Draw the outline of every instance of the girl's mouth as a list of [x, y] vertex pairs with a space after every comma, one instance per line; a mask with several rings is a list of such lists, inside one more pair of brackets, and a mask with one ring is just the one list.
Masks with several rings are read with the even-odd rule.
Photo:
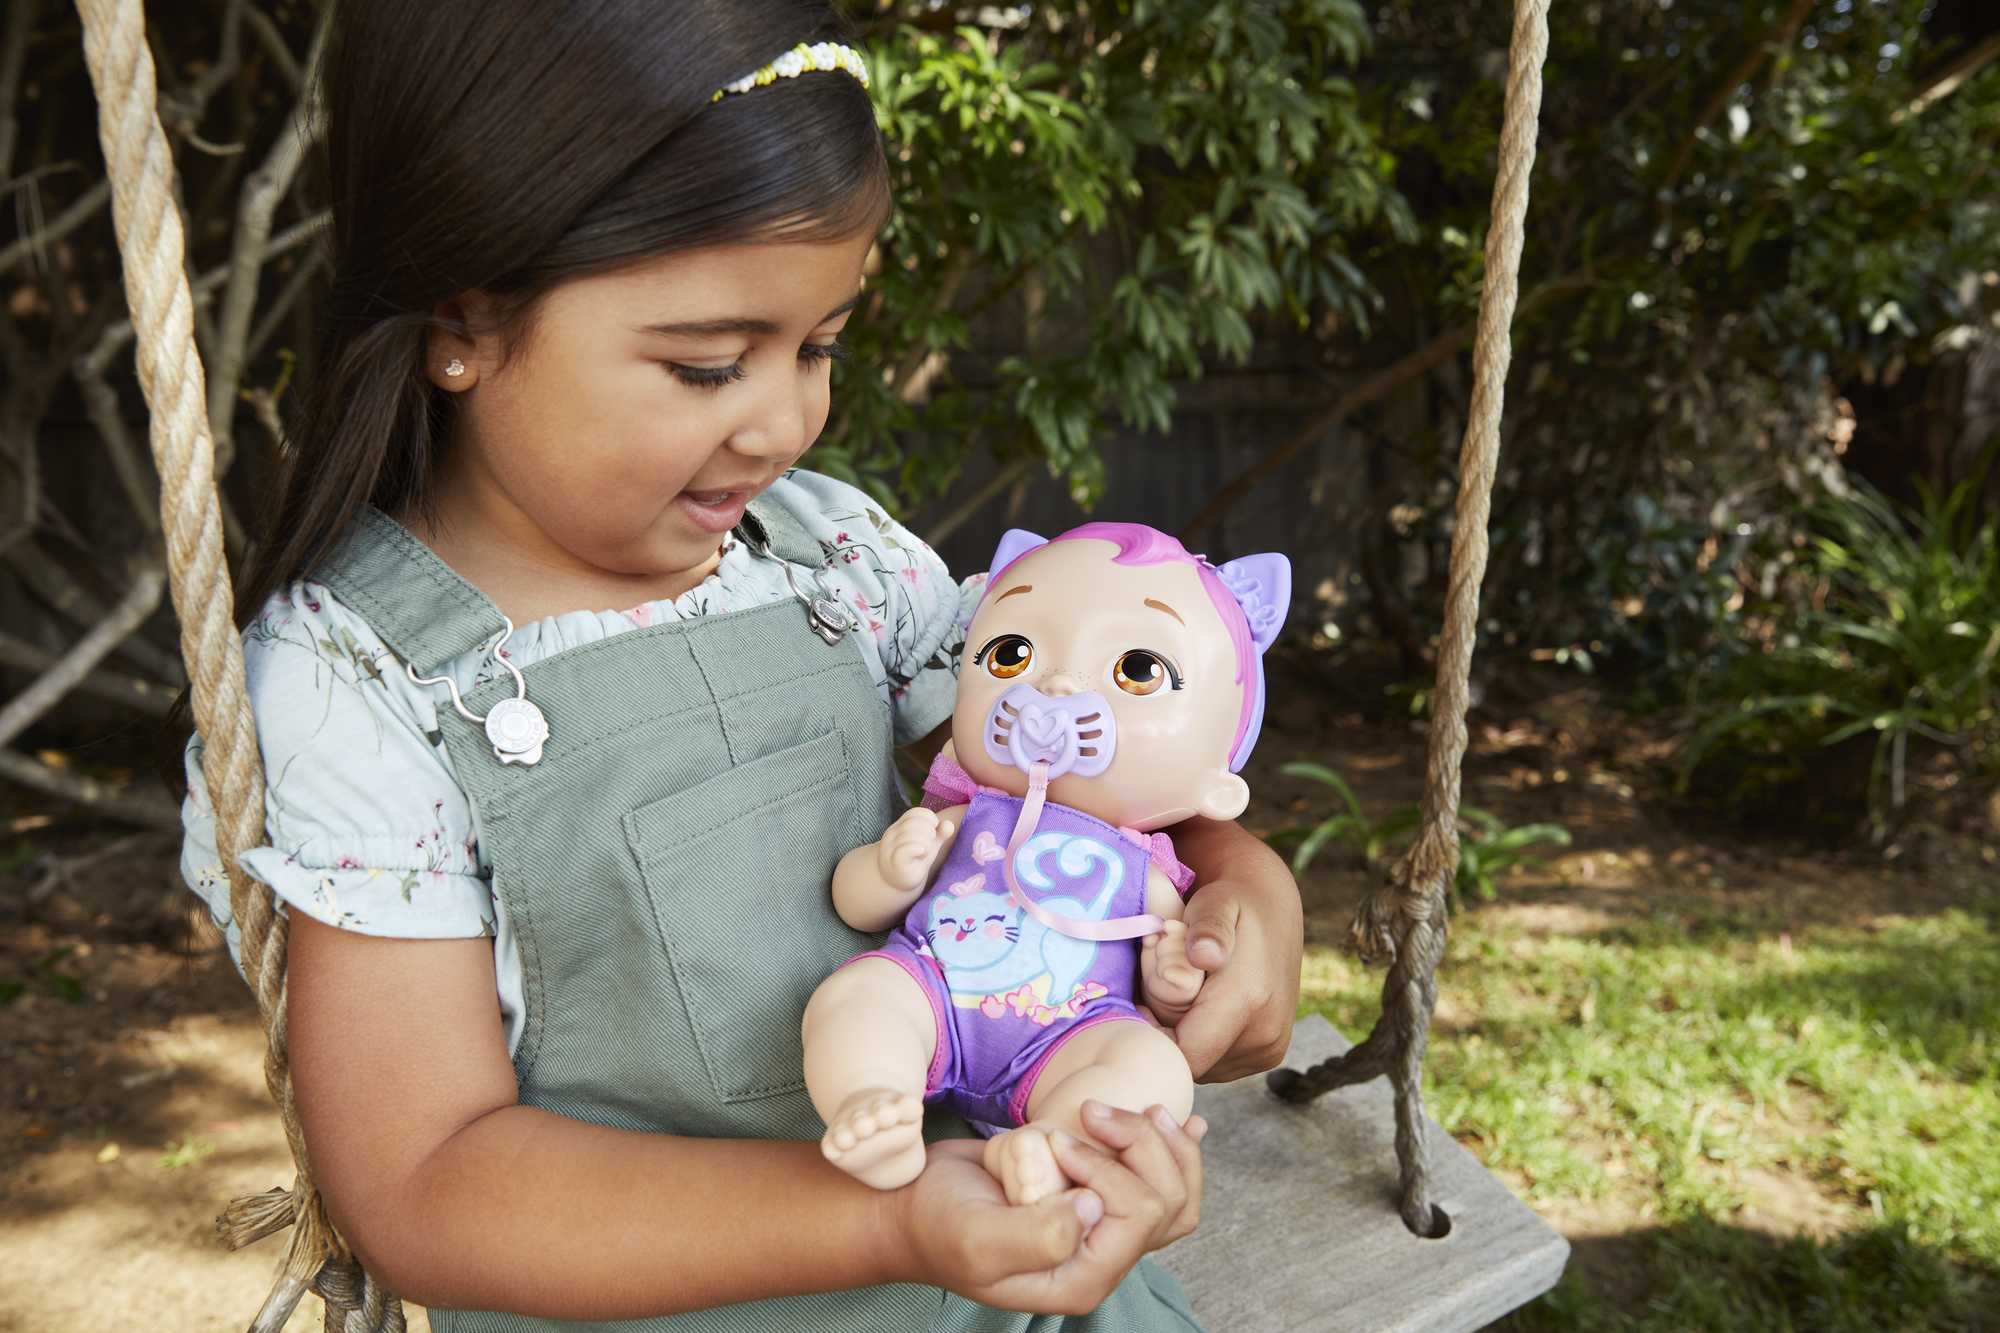
[[679, 494], [675, 501], [687, 518], [699, 529], [716, 534], [727, 532], [740, 522], [751, 495], [748, 490], [699, 491], [689, 490]]

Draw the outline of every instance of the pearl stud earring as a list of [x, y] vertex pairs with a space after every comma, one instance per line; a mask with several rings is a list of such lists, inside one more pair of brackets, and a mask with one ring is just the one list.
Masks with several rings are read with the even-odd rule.
[[466, 369], [462, 361], [454, 357], [444, 366], [444, 375], [455, 378], [463, 375]]

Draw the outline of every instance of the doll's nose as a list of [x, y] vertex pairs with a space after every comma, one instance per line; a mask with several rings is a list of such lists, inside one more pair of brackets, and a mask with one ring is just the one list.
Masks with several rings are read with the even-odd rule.
[[1040, 692], [1049, 697], [1061, 697], [1074, 695], [1084, 692], [1088, 687], [1089, 682], [1079, 674], [1058, 669], [1050, 671], [1037, 685]]

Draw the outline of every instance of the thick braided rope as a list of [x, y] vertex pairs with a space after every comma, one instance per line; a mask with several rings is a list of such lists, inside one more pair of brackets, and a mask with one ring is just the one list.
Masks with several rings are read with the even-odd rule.
[[1352, 937], [1364, 960], [1388, 959], [1381, 1018], [1366, 1039], [1346, 1054], [1303, 1073], [1275, 1071], [1269, 1084], [1286, 1099], [1303, 1101], [1340, 1086], [1387, 1074], [1395, 1086], [1396, 1139], [1404, 1222], [1417, 1235], [1440, 1235], [1445, 1224], [1430, 1204], [1423, 1126], [1421, 1067], [1436, 997], [1435, 970], [1445, 948], [1447, 896], [1458, 862], [1457, 814], [1467, 733], [1468, 681], [1477, 628], [1480, 589], [1487, 562], [1491, 493], [1496, 474], [1505, 383], [1511, 359], [1510, 327], [1518, 299], [1518, 275], [1541, 101], [1549, 0], [1517, 0], [1481, 303], [1474, 346], [1474, 389], [1461, 456], [1444, 627], [1437, 670], [1420, 833], [1413, 847], [1356, 915]]
[[279, 1314], [277, 1292], [258, 1322], [276, 1327], [329, 1255], [344, 1255], [311, 1182], [287, 1064], [284, 989], [285, 929], [265, 890], [241, 870], [240, 854], [263, 842], [264, 779], [244, 677], [214, 478], [214, 449], [206, 413], [204, 376], [194, 342], [183, 233], [172, 190], [173, 162], [157, 113], [157, 85], [139, 0], [78, 0], [87, 62], [99, 105], [99, 134], [112, 188], [114, 221], [137, 343], [137, 371], [151, 415], [150, 443], [161, 481], [161, 508], [172, 598], [181, 627], [182, 652], [190, 676], [195, 723], [204, 741], [203, 771], [216, 806], [218, 850], [230, 884], [231, 908], [241, 932], [243, 966], [259, 1005], [268, 1040], [265, 1074], [299, 1170], [294, 1188], [235, 1202], [222, 1221], [227, 1238], [242, 1243], [298, 1222], [277, 1289], [292, 1295]]

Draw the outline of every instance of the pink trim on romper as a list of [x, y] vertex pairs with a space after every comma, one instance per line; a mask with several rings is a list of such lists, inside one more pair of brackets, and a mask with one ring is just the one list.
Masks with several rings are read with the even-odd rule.
[[1009, 1111], [1017, 1127], [1027, 1123], [1026, 1112], [1034, 1088], [1044, 1068], [1057, 1052], [1083, 1031], [1110, 1022], [1126, 1021], [1145, 1023], [1144, 1018], [1122, 1013], [1108, 1013], [1077, 1020], [1068, 1031], [1046, 1048], [1021, 1081], [1009, 1103]]
[[[916, 970], [910, 958], [885, 950], [874, 950], [854, 956], [841, 965], [843, 969], [865, 958], [880, 957], [898, 965], [912, 978], [929, 1002], [934, 1021], [934, 1052], [926, 1077], [924, 1094], [927, 1098], [940, 1087], [944, 1066], [950, 1054], [946, 1037], [946, 1019], [937, 993]], [[935, 979], [942, 982], [941, 968], [940, 975]]]

